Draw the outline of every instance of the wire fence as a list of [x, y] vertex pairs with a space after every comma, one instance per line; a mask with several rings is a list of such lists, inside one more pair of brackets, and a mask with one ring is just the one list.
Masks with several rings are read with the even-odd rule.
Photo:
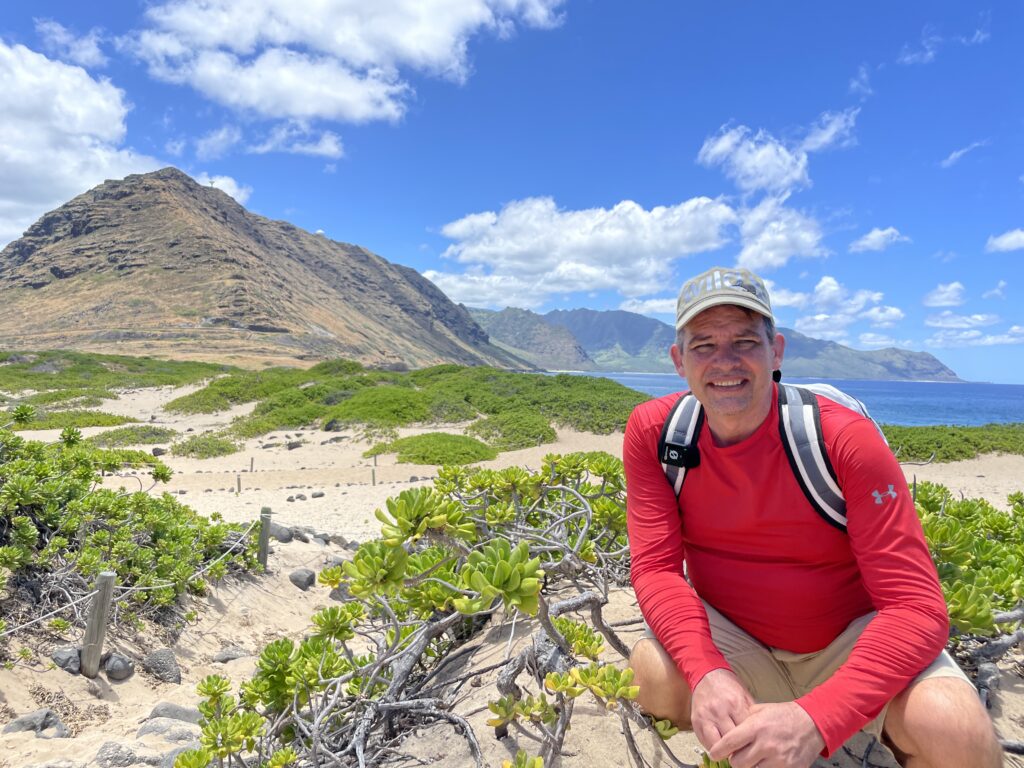
[[[60, 614], [94, 597], [99, 593], [99, 589], [95, 589], [85, 595], [54, 610], [42, 616], [33, 619], [15, 627], [7, 629], [0, 634], [0, 639], [7, 637]], [[269, 518], [265, 524], [262, 517], [250, 524], [230, 547], [216, 559], [208, 563], [185, 580], [190, 581], [203, 575], [218, 563], [222, 561], [243, 545], [249, 535], [257, 525], [269, 524]], [[175, 582], [169, 582], [138, 587], [117, 587], [114, 591], [115, 598], [122, 598], [130, 594], [140, 592], [154, 591], [175, 587]]]

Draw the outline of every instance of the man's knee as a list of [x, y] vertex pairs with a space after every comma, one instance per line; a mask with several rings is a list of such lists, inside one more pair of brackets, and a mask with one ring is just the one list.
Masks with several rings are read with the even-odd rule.
[[886, 737], [896, 751], [905, 755], [920, 758], [924, 764], [938, 766], [952, 766], [969, 765], [979, 768], [998, 768], [1003, 765], [1002, 753], [992, 723], [973, 686], [962, 678], [940, 677], [923, 680], [911, 686], [892, 701], [887, 712], [884, 728]]
[[690, 730], [690, 693], [689, 688], [671, 658], [657, 642], [649, 638], [642, 638], [633, 646], [629, 663], [634, 672], [634, 684], [639, 687], [637, 702], [644, 712], [658, 719], [668, 719], [679, 729]]

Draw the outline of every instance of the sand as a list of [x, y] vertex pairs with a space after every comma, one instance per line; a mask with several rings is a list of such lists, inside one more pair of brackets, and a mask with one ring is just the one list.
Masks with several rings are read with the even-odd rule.
[[[211, 656], [226, 646], [241, 646], [254, 654], [276, 636], [302, 637], [314, 612], [330, 602], [325, 587], [299, 591], [286, 577], [295, 567], [319, 568], [348, 553], [335, 545], [297, 542], [274, 545], [269, 576], [223, 583], [195, 605], [200, 619], [184, 631], [173, 647], [184, 677], [180, 685], [161, 683], [141, 671], [124, 683], [108, 683], [102, 674], [94, 681], [47, 668], [49, 647], [76, 642], [33, 639], [40, 661], [0, 672], [0, 722], [36, 709], [56, 696], [78, 731], [73, 739], [42, 740], [28, 734], [0, 734], [0, 768], [46, 765], [87, 766], [105, 742], [133, 744], [155, 756], [170, 746], [152, 736], [135, 737], [140, 724], [157, 702], [196, 703], [195, 684], [209, 673], [226, 674], [238, 683], [253, 672], [253, 654], [225, 664], [214, 663]], [[305, 429], [277, 433], [247, 441], [242, 452], [206, 461], [164, 455], [175, 476], [150, 492], [169, 492], [204, 515], [219, 511], [228, 521], [247, 522], [257, 519], [262, 508], [269, 507], [276, 521], [289, 526], [303, 526], [362, 542], [380, 531], [372, 512], [406, 488], [431, 482], [437, 467], [396, 464], [392, 454], [370, 459], [361, 456], [368, 446], [354, 431], [334, 432]], [[957, 494], [984, 498], [1005, 510], [1007, 494], [1024, 488], [1024, 457], [993, 455], [951, 464], [904, 467], [907, 477], [941, 482]], [[567, 767], [618, 768], [629, 763], [617, 718], [582, 700], [575, 713], [562, 764]], [[219, 428], [252, 408], [245, 405], [224, 414], [183, 416], [165, 413], [161, 405], [190, 390], [164, 387], [126, 392], [102, 408], [185, 433]], [[482, 466], [539, 468], [545, 454], [594, 449], [620, 455], [622, 434], [599, 436], [559, 429], [557, 444], [503, 454]], [[1024, 739], [1024, 681], [1019, 656], [1003, 665], [1002, 690], [991, 713], [1003, 738]], [[470, 766], [463, 740], [445, 726], [417, 730], [407, 747], [429, 765]], [[514, 626], [499, 618], [478, 639], [470, 664], [478, 669], [517, 651], [535, 627], [522, 619]], [[486, 726], [486, 701], [495, 698], [492, 675], [485, 675], [456, 708], [475, 725], [490, 766], [510, 757], [507, 744], [492, 739]], [[640, 616], [630, 590], [621, 591], [608, 610], [616, 619]], [[142, 472], [105, 479], [107, 486], [149, 489], [151, 478]], [[157, 637], [115, 641], [114, 646], [136, 655], [162, 646]], [[681, 734], [669, 742], [676, 754], [688, 763], [696, 760], [693, 735]], [[818, 765], [860, 766], [860, 759], [839, 755]], [[648, 736], [640, 736], [640, 748], [656, 765], [661, 764]], [[56, 430], [24, 434], [42, 440], [56, 440]], [[627, 644], [636, 640], [638, 627], [623, 630]], [[104, 430], [91, 428], [82, 431], [88, 436]], [[875, 751], [872, 761], [886, 766]], [[401, 435], [431, 430], [407, 429]]]

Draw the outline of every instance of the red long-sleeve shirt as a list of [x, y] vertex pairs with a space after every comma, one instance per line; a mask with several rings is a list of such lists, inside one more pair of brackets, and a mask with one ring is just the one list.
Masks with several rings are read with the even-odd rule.
[[[942, 593], [902, 471], [870, 420], [819, 396], [823, 438], [846, 502], [848, 526], [846, 533], [827, 523], [806, 501], [785, 455], [778, 428], [777, 388], [773, 388], [772, 411], [754, 434], [736, 445], [715, 447], [706, 423], [699, 436], [700, 465], [688, 471], [678, 503], [658, 461], [657, 445], [664, 422], [678, 394], [653, 400], [636, 407], [626, 428], [623, 453], [627, 486], [627, 507], [633, 584], [645, 620], [693, 689], [710, 670], [730, 667], [713, 643], [702, 598], [763, 644], [799, 653], [822, 650], [856, 618], [877, 609], [846, 662], [825, 683], [796, 701], [818, 726], [829, 754], [871, 720], [937, 656], [948, 638], [948, 616]], [[692, 588], [683, 577], [684, 560]]]

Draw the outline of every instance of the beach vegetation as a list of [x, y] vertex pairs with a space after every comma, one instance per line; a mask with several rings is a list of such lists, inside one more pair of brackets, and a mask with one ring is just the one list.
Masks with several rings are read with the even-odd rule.
[[232, 454], [240, 450], [240, 445], [228, 437], [212, 432], [208, 432], [198, 435], [189, 435], [174, 443], [170, 447], [171, 453], [177, 456], [184, 456], [201, 459], [218, 457]]
[[122, 427], [106, 431], [92, 437], [89, 441], [95, 445], [105, 448], [114, 448], [132, 445], [143, 445], [160, 444], [169, 442], [179, 435], [174, 429], [147, 424], [141, 424]]
[[973, 458], [979, 455], [998, 452], [1011, 454], [1024, 455], [1024, 423], [1008, 423], [977, 426], [907, 426], [885, 425], [882, 428], [891, 448], [898, 451], [898, 458], [902, 461], [927, 461], [933, 457], [936, 462], [958, 461]]
[[72, 410], [49, 410], [36, 412], [33, 419], [21, 424], [17, 424], [14, 428], [18, 430], [37, 430], [94, 427], [118, 426], [138, 421], [134, 418], [92, 410]]
[[463, 465], [496, 458], [499, 450], [468, 436], [446, 433], [428, 433], [395, 439], [389, 442], [376, 444], [363, 455], [370, 456], [386, 453], [397, 453], [397, 463], [425, 464], [438, 466], [445, 465]]
[[548, 419], [533, 410], [519, 409], [496, 414], [479, 420], [470, 425], [467, 431], [479, 437], [490, 445], [501, 451], [507, 451], [533, 447], [554, 442], [557, 438], [557, 434], [550, 424]]

